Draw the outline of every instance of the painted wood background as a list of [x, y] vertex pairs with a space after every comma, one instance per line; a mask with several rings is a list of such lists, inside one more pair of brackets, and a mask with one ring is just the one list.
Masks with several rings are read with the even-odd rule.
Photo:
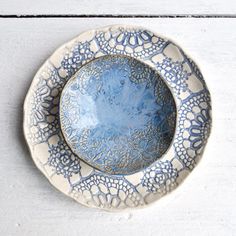
[[[10, 1], [0, 0], [0, 7], [0, 109], [1, 113], [0, 122], [0, 235], [96, 235], [100, 236], [139, 235], [236, 235], [236, 91], [236, 19], [234, 15], [236, 11], [236, 4], [235, 0], [221, 1], [192, 1], [154, 0], [140, 1], [136, 0], [111, 2], [107, 0], [99, 1], [55, 1], [51, 0], [34, 2], [27, 0]], [[62, 194], [52, 187], [34, 165], [29, 154], [22, 132], [22, 107], [24, 98], [33, 77], [39, 67], [56, 48], [83, 31], [109, 24], [123, 24], [139, 25], [172, 39], [185, 49], [199, 65], [204, 75], [213, 99], [213, 130], [206, 151], [200, 163], [184, 183], [174, 193], [145, 209], [118, 213], [109, 213], [84, 207], [76, 203]], [[117, 14], [121, 15], [132, 14], [144, 16], [151, 14], [156, 14], [156, 18], [92, 18], [77, 16], [88, 14], [96, 15], [107, 14]], [[44, 18], [53, 14], [78, 14], [74, 19], [66, 16]], [[159, 17], [164, 14], [168, 15], [191, 14], [180, 18]], [[16, 18], [16, 15], [37, 15], [29, 18]], [[199, 14], [199, 18], [194, 18], [193, 14]], [[208, 18], [202, 15], [208, 13]]]
[[32, 0], [0, 0], [0, 14], [79, 14], [83, 15], [92, 14], [107, 14], [111, 15], [114, 14], [118, 15], [127, 14], [143, 14], [147, 15], [154, 14], [160, 15], [179, 14], [221, 14], [219, 15], [228, 14], [236, 14], [236, 0], [226, 0], [222, 1], [218, 0], [151, 0], [102, 0], [47, 0], [34, 1], [32, 4]]

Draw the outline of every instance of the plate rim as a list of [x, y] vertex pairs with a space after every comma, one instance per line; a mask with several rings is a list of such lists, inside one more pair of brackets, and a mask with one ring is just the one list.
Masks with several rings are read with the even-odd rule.
[[[120, 27], [126, 30], [137, 29], [142, 30], [146, 30], [152, 33], [156, 36], [162, 38], [178, 48], [180, 50], [182, 50], [180, 46], [176, 42], [171, 39], [164, 37], [158, 33], [158, 34], [146, 28], [135, 25], [127, 25], [115, 24], [113, 25], [109, 25], [104, 27], [100, 27], [82, 32], [75, 37], [54, 50], [54, 51], [44, 62], [37, 71], [37, 72], [33, 78], [30, 86], [28, 90], [24, 101], [23, 110], [23, 131], [24, 135], [31, 157], [38, 168], [46, 177], [51, 184], [60, 191], [67, 195], [67, 196], [72, 197], [72, 196], [59, 188], [53, 182], [49, 176], [45, 172], [36, 160], [38, 159], [34, 157], [33, 150], [31, 146], [27, 137], [27, 121], [26, 123], [27, 115], [27, 102], [33, 90], [33, 87], [37, 85], [35, 83], [37, 76], [39, 76], [43, 69], [46, 65], [58, 52], [77, 41], [79, 42], [78, 38], [82, 35], [93, 32], [100, 31], [108, 31], [112, 28], [118, 29]], [[210, 125], [209, 132], [204, 144], [203, 149], [200, 155], [200, 160], [202, 156], [210, 136], [212, 128], [212, 114], [210, 114], [210, 121], [209, 119]], [[146, 203], [143, 205], [135, 206], [134, 209], [149, 205], [157, 200], [163, 199], [163, 197], [174, 191], [176, 187], [159, 198], [150, 202]], [[80, 204], [91, 207], [100, 208], [111, 211], [122, 210], [124, 209], [107, 208], [99, 207], [85, 204], [81, 201]], [[176, 104], [177, 111], [176, 118], [176, 125], [174, 137], [172, 140], [173, 143], [175, 138], [178, 123], [177, 123], [179, 112], [178, 105]], [[204, 84], [205, 89], [208, 93], [210, 100], [209, 102], [210, 106], [210, 112], [212, 109], [212, 102], [210, 93], [206, 84]], [[173, 96], [174, 100], [177, 100], [172, 90], [167, 82], [163, 79], [165, 83], [169, 88]], [[179, 185], [183, 183], [188, 175], [192, 170], [182, 179], [177, 188], [179, 188]], [[142, 60], [139, 61], [146, 64], [154, 70], [157, 70], [149, 64]], [[193, 60], [194, 63], [200, 72], [199, 65]], [[186, 53], [185, 51], [184, 54], [187, 58], [191, 58]], [[198, 159], [195, 166], [199, 163]], [[138, 60], [140, 58], [133, 57]], [[130, 210], [130, 207], [125, 208]], [[109, 174], [104, 173], [108, 176]], [[99, 58], [95, 57], [94, 59]], [[170, 146], [172, 146], [172, 142], [171, 144]], [[167, 151], [168, 153], [169, 147]], [[108, 55], [110, 54], [105, 54]], [[203, 80], [204, 82], [204, 77]]]

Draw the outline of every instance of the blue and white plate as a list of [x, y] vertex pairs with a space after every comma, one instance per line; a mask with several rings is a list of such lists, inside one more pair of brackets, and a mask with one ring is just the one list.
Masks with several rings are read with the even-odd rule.
[[137, 27], [118, 25], [85, 32], [61, 47], [45, 62], [34, 78], [26, 98], [24, 106], [24, 133], [34, 161], [37, 166], [54, 186], [62, 192], [84, 205], [109, 210], [115, 210], [140, 207], [155, 201], [174, 189], [183, 181], [196, 165], [202, 155], [210, 132], [211, 122], [211, 106], [210, 95], [202, 75], [195, 63], [176, 44], [145, 29]]

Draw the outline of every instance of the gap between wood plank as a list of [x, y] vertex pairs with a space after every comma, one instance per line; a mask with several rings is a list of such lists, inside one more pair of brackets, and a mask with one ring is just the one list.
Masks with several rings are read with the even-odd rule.
[[236, 14], [179, 14], [161, 15], [149, 14], [151, 15], [135, 14], [98, 14], [100, 15], [92, 14], [35, 14], [37, 15], [31, 14], [20, 15], [14, 14], [10, 14], [12, 15], [0, 15], [0, 18], [236, 18]]

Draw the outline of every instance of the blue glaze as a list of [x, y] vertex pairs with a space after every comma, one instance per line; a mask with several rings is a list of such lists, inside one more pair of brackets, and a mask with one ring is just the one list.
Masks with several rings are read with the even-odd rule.
[[172, 140], [175, 129], [176, 110], [174, 100], [170, 91], [159, 75], [148, 66], [136, 59], [123, 56], [105, 56], [92, 61], [82, 67], [68, 82], [62, 92], [60, 104], [60, 112], [61, 126], [64, 136], [72, 151], [82, 159], [94, 167], [102, 171], [112, 174], [128, 174], [133, 173], [148, 166], [161, 157], [168, 148]]
[[[24, 105], [24, 133], [33, 158], [36, 164], [53, 185], [80, 203], [90, 206], [110, 210], [138, 207], [154, 202], [173, 190], [189, 175], [183, 173], [191, 173], [201, 158], [211, 130], [211, 98], [202, 74], [193, 60], [186, 56], [182, 49], [170, 41], [139, 27], [125, 26], [113, 26], [94, 30], [85, 33], [63, 46], [64, 50], [59, 49], [42, 67], [35, 77], [26, 98]], [[176, 121], [176, 131], [170, 148], [162, 158], [145, 167], [130, 178], [125, 175], [111, 175], [108, 166], [110, 165], [118, 173], [124, 172], [128, 169], [119, 171], [120, 166], [111, 158], [106, 168], [102, 165], [98, 166], [97, 161], [91, 164], [104, 170], [105, 172], [89, 167], [84, 161], [87, 156], [78, 158], [68, 145], [69, 141], [64, 138], [60, 124], [59, 103], [62, 89], [71, 78], [82, 66], [102, 55], [126, 55], [150, 65], [159, 73], [171, 90], [176, 102], [177, 116], [175, 120], [175, 113], [167, 117], [169, 127], [174, 129]], [[154, 86], [157, 103], [162, 105], [163, 95], [168, 102], [168, 93], [163, 86]], [[74, 115], [72, 120], [64, 119], [63, 133], [72, 133], [71, 125], [79, 116]], [[150, 78], [147, 76], [141, 76], [142, 66], [136, 68], [131, 76], [127, 77], [133, 82], [133, 78], [143, 79]], [[86, 147], [88, 135], [84, 135], [82, 146]], [[70, 99], [64, 108], [70, 110], [71, 108]], [[135, 161], [128, 167], [135, 172]], [[76, 139], [70, 139], [70, 146], [76, 143]], [[136, 163], [142, 163], [142, 159], [138, 155]], [[86, 72], [93, 73], [97, 72], [96, 68]], [[81, 77], [86, 78], [85, 74]]]

